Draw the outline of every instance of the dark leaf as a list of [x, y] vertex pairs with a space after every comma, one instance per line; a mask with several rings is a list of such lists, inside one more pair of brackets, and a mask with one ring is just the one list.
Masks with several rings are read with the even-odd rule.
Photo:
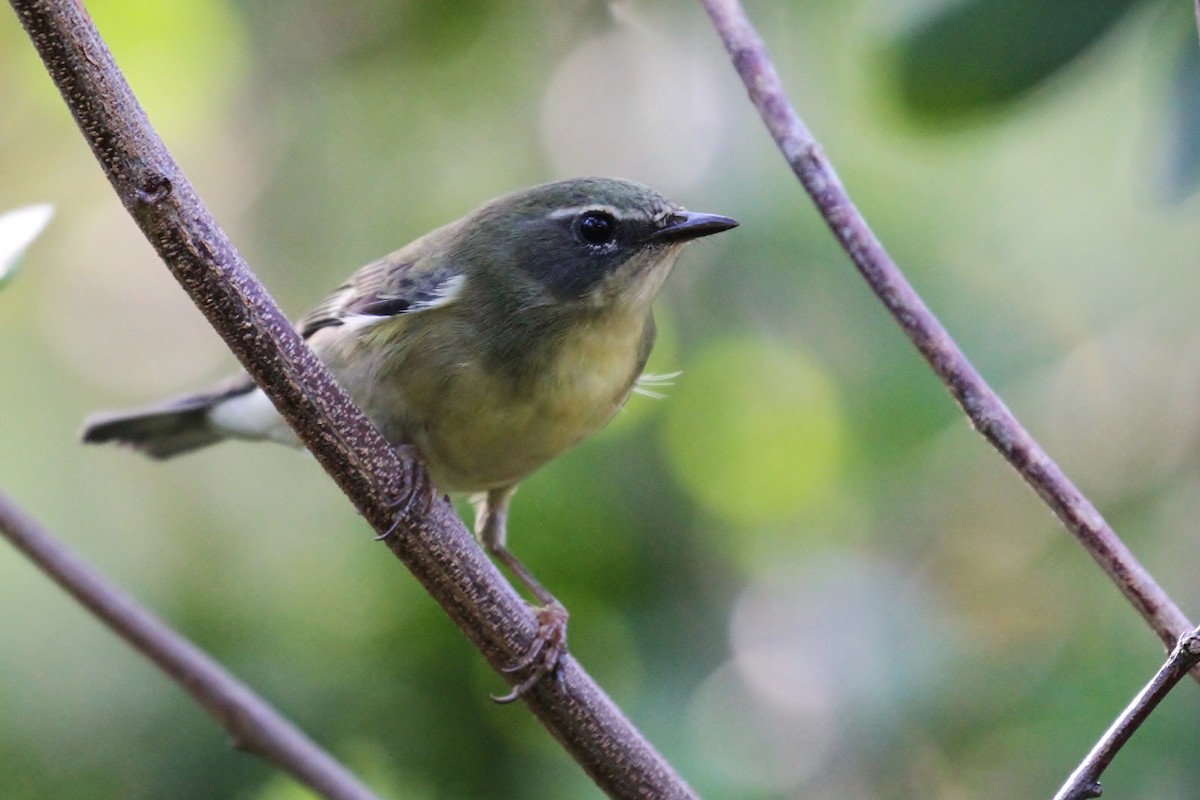
[[931, 17], [908, 33], [899, 44], [898, 80], [903, 103], [910, 112], [933, 122], [975, 113], [1012, 101], [1039, 85], [1098, 41], [1139, 0], [973, 0], [955, 5]]

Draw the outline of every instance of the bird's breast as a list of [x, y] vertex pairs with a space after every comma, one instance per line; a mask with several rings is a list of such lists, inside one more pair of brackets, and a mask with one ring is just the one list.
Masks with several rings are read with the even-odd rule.
[[454, 365], [436, 392], [429, 392], [412, 410], [418, 424], [411, 427], [411, 437], [429, 463], [435, 481], [447, 491], [479, 491], [513, 484], [604, 426], [623, 405], [640, 370], [640, 346], [645, 320], [581, 327], [568, 333], [518, 380], [489, 367], [481, 357]]

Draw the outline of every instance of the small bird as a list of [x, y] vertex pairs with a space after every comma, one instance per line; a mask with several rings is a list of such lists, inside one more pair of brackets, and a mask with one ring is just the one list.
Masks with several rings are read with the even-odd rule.
[[[534, 666], [531, 675], [500, 701], [514, 700], [555, 667], [565, 647], [566, 611], [506, 547], [506, 518], [510, 501], [521, 479], [604, 426], [635, 391], [656, 336], [652, 305], [685, 242], [738, 226], [727, 216], [686, 211], [647, 186], [611, 178], [579, 178], [541, 185], [497, 198], [358, 271], [297, 324], [298, 331], [390, 443], [414, 445], [441, 491], [473, 493], [476, 506], [475, 533], [487, 550], [512, 570], [539, 601], [539, 640], [511, 669]], [[176, 398], [142, 410], [98, 415], [87, 420], [82, 437], [88, 443], [118, 442], [157, 459], [169, 458], [227, 439], [271, 440], [299, 447], [301, 443], [263, 392], [244, 372], [207, 391]]]

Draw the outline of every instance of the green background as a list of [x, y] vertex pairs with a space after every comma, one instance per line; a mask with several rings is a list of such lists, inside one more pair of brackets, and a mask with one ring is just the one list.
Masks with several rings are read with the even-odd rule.
[[[89, 6], [153, 121], [206, 201], [282, 306], [297, 316], [360, 265], [506, 190], [576, 174], [612, 174], [649, 183], [689, 208], [733, 215], [743, 226], [686, 251], [658, 306], [662, 335], [651, 369], [682, 372], [664, 401], [635, 397], [609, 429], [527, 480], [515, 501], [509, 543], [572, 612], [571, 650], [706, 798], [1048, 798], [1160, 662], [1163, 648], [1033, 494], [976, 435], [835, 246], [765, 134], [699, 5], [688, 2], [267, 2], [256, 0], [94, 0]], [[793, 98], [878, 234], [980, 369], [1187, 612], [1200, 617], [1200, 350], [1196, 165], [1200, 63], [1189, 2], [767, 0], [749, 4]], [[87, 559], [244, 678], [389, 798], [558, 798], [600, 795], [524, 709], [491, 704], [503, 685], [361, 521], [311, 458], [276, 446], [231, 444], [165, 464], [76, 443], [83, 416], [191, 390], [232, 370], [232, 360], [118, 205], [11, 12], [0, 12], [0, 210], [51, 201], [59, 213], [0, 295], [0, 486]], [[0, 798], [303, 798], [306, 792], [255, 758], [234, 751], [215, 722], [6, 546], [0, 546]], [[1200, 773], [1196, 686], [1183, 683], [1105, 776], [1106, 798], [1192, 798]]]

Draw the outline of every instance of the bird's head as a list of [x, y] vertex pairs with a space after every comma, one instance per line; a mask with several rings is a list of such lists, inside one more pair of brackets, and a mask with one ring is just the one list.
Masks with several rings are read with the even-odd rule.
[[611, 178], [578, 178], [533, 187], [492, 201], [467, 218], [460, 239], [468, 244], [467, 257], [493, 274], [489, 283], [498, 278], [520, 286], [525, 297], [536, 296], [544, 303], [583, 308], [605, 308], [619, 305], [632, 309], [649, 309], [682, 246], [691, 240], [730, 229], [739, 223], [725, 216], [686, 211], [645, 185]]

